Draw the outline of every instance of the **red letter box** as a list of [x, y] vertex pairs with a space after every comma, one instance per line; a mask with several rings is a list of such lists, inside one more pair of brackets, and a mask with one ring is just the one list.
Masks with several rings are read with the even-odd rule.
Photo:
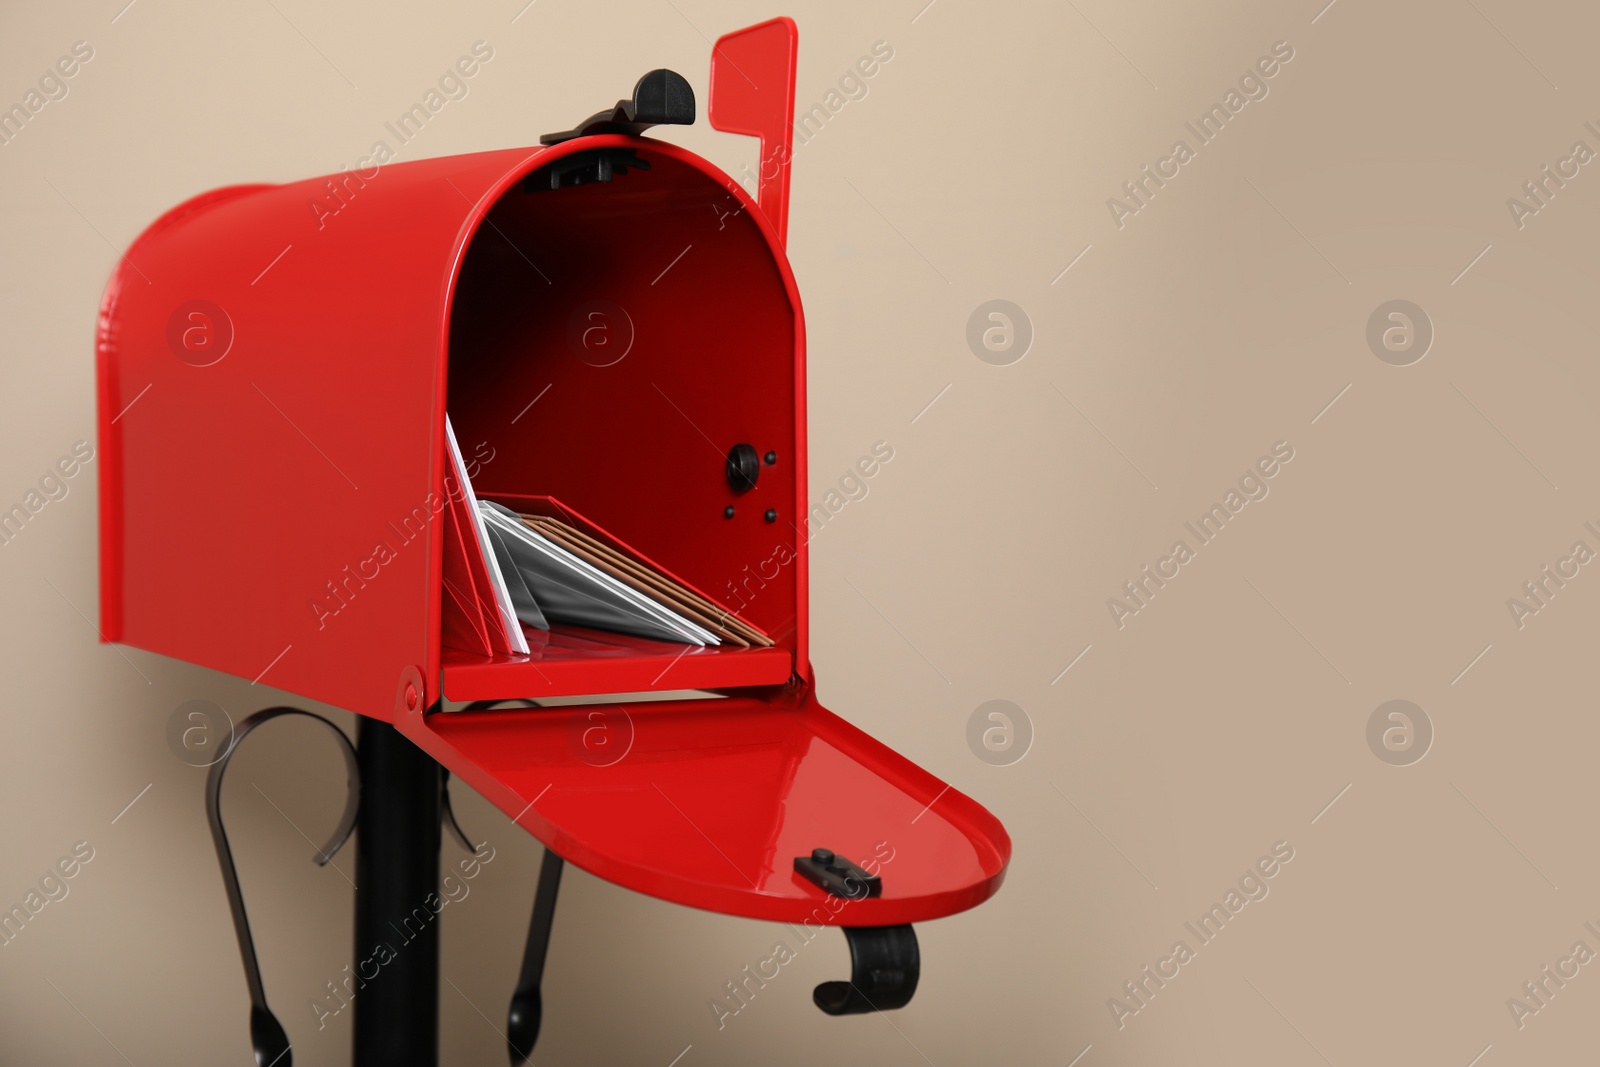
[[[778, 20], [719, 41], [712, 84], [712, 124], [762, 138], [759, 200], [696, 154], [641, 133], [673, 114], [682, 80], [648, 75], [628, 102], [538, 146], [380, 165], [292, 183], [228, 187], [193, 198], [161, 217], [129, 247], [104, 294], [98, 341], [103, 636], [388, 721], [563, 858], [607, 880], [678, 903], [757, 919], [874, 928], [934, 919], [977, 905], [998, 890], [1010, 853], [1006, 831], [985, 809], [817, 704], [808, 647], [805, 333], [800, 298], [783, 246], [793, 94], [794, 24]], [[519, 509], [543, 509], [642, 559], [774, 637], [772, 647], [691, 647], [565, 626], [526, 631], [530, 654], [476, 650], [448, 636], [459, 590], [446, 589], [455, 484], [446, 448], [446, 412], [477, 495]], [[827, 888], [796, 865], [822, 848], [859, 863], [875, 859], [882, 891], [835, 911]], [[439, 701], [508, 701], [703, 689], [708, 697], [447, 713]]]

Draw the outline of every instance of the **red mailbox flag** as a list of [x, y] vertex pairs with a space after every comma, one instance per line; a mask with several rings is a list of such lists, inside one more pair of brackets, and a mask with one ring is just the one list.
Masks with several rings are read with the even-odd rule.
[[758, 171], [758, 205], [776, 233], [780, 244], [786, 245], [798, 34], [794, 20], [781, 17], [722, 36], [713, 47], [708, 118], [715, 129], [761, 138]]

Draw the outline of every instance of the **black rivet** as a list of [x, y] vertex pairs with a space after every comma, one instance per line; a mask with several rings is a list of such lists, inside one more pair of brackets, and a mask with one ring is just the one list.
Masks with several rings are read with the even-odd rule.
[[812, 853], [812, 861], [825, 865], [833, 863], [835, 855], [832, 851], [825, 848], [815, 848]]
[[769, 523], [775, 523], [777, 520], [777, 512], [773, 509], [768, 509], [764, 515], [765, 521]]
[[775, 465], [777, 461], [777, 455], [775, 451], [768, 451], [764, 457], [764, 462], [768, 465]]
[[724, 510], [724, 517], [727, 519], [732, 519], [735, 514], [735, 508], [731, 505], [727, 505]]

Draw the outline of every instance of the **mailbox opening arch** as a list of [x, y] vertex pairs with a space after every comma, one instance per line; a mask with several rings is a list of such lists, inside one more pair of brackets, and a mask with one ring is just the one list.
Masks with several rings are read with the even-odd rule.
[[[774, 650], [699, 649], [675, 663], [673, 678], [655, 676], [682, 651], [618, 641], [601, 648], [585, 633], [578, 648], [559, 624], [550, 635], [530, 634], [540, 658], [490, 660], [442, 647], [446, 696], [467, 700], [495, 696], [513, 684], [550, 692], [550, 672], [577, 668], [573, 691], [623, 691], [647, 681], [646, 689], [776, 684], [806, 670], [803, 327], [797, 288], [770, 225], [738, 184], [699, 157], [656, 139], [603, 135], [578, 138], [536, 154], [485, 193], [469, 219], [448, 297], [446, 406], [463, 451], [472, 454], [474, 489], [484, 498], [571, 514], [768, 632], [778, 643]], [[736, 489], [727, 476], [727, 453], [747, 444], [761, 457], [754, 486]]]

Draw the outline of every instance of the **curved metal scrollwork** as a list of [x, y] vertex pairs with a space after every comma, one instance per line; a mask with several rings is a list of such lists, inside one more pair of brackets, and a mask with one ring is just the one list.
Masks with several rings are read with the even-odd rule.
[[527, 1063], [538, 1038], [542, 1022], [542, 1004], [541, 983], [564, 860], [546, 847], [541, 866], [519, 980], [509, 1004], [506, 1034], [511, 1067], [522, 1067]]
[[818, 1008], [830, 1015], [854, 1014], [903, 1008], [915, 993], [920, 975], [920, 953], [913, 926], [907, 925], [879, 927], [842, 927], [851, 952], [852, 973], [850, 980], [825, 982], [815, 987], [813, 998]]
[[248, 716], [239, 726], [226, 752], [210, 767], [206, 796], [207, 816], [226, 889], [251, 1001], [250, 1034], [257, 1067], [292, 1067], [291, 1044], [283, 1028], [269, 1008], [229, 841], [221, 818], [220, 801], [223, 778], [229, 762], [246, 736], [263, 723], [285, 715], [305, 716], [325, 725], [338, 739], [348, 772], [348, 795], [343, 815], [328, 842], [312, 857], [319, 866], [326, 865], [350, 837], [356, 825], [359, 808], [360, 778], [355, 749], [344, 732], [326, 718], [298, 708], [276, 706]]
[[[539, 1035], [542, 1022], [542, 1003], [541, 984], [564, 862], [562, 858], [547, 847], [542, 860], [518, 983], [509, 1003], [505, 1035], [511, 1067], [521, 1067], [528, 1062]], [[483, 711], [513, 703], [536, 708], [539, 704], [529, 699], [511, 700], [482, 700], [463, 706], [462, 712]], [[453, 810], [449, 807], [447, 791], [445, 809], [455, 835], [470, 852], [473, 847], [455, 821]]]

